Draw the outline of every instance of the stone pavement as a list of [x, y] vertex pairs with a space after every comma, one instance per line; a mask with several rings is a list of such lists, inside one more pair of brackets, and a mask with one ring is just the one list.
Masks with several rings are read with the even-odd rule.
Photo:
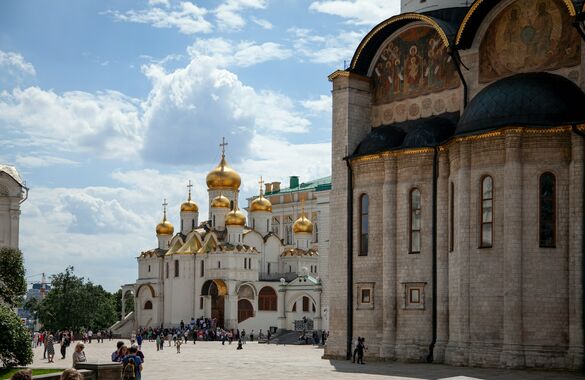
[[[259, 379], [263, 378], [282, 379], [323, 379], [380, 379], [413, 380], [440, 379], [459, 380], [482, 379], [513, 380], [538, 380], [583, 379], [582, 374], [534, 371], [521, 371], [451, 367], [442, 365], [393, 363], [370, 363], [359, 365], [344, 361], [321, 360], [323, 349], [307, 346], [282, 346], [251, 343], [244, 344], [244, 350], [236, 351], [236, 344], [222, 346], [220, 342], [199, 342], [194, 346], [192, 342], [182, 345], [180, 354], [176, 354], [176, 348], [167, 346], [162, 352], [157, 352], [154, 342], [144, 342], [143, 347], [145, 358], [142, 380], [215, 379]], [[104, 361], [109, 362], [110, 354], [115, 349], [116, 340], [86, 344], [86, 355], [89, 361]], [[66, 360], [60, 360], [59, 345], [55, 345], [56, 352], [55, 363], [49, 365], [42, 357], [42, 347], [34, 349], [35, 358], [32, 367], [53, 368], [66, 368], [71, 366], [71, 354], [75, 343], [68, 350]]]

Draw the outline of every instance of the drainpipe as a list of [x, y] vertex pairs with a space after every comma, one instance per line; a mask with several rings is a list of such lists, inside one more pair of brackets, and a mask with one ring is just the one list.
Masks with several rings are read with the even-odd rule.
[[347, 346], [346, 359], [350, 360], [352, 356], [353, 318], [353, 172], [349, 158], [345, 158], [348, 170], [347, 183], [347, 243], [346, 241], [347, 247]]
[[437, 339], [437, 206], [438, 170], [437, 171], [438, 163], [438, 147], [434, 147], [433, 165], [432, 174], [433, 178], [432, 187], [432, 340], [429, 347], [429, 353], [427, 357], [427, 362], [430, 363], [434, 361], [434, 349]]
[[[582, 192], [584, 212], [583, 214], [582, 221], [583, 228], [585, 231], [585, 172], [583, 176]], [[585, 292], [583, 295], [582, 309], [583, 307], [582, 314], [582, 326], [585, 326]], [[572, 125], [572, 131], [581, 137], [585, 138], [585, 133], [579, 130], [576, 125]], [[585, 260], [582, 260], [582, 288], [585, 288]], [[582, 234], [582, 254], [585, 259], [585, 234]], [[585, 327], [583, 330], [583, 340], [585, 343]], [[585, 155], [584, 157], [584, 171], [585, 169]], [[585, 368], [585, 362], [584, 365]]]
[[460, 57], [459, 52], [456, 46], [454, 46], [450, 49], [449, 53], [452, 59], [458, 74], [463, 85], [464, 97], [464, 108], [466, 108], [468, 103], [468, 86], [464, 76], [462, 72], [461, 67], [462, 66], [469, 71], [469, 69], [462, 62]]

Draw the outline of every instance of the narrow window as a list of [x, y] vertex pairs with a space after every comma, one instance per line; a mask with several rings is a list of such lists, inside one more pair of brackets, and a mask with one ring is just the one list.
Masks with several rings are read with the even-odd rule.
[[363, 304], [367, 304], [371, 303], [371, 290], [370, 288], [366, 288], [361, 290], [361, 303]]
[[202, 260], [200, 264], [200, 277], [204, 277], [204, 261]]
[[309, 298], [305, 296], [303, 298], [303, 312], [309, 312]]
[[244, 258], [244, 269], [247, 269], [247, 260], [248, 259]]
[[267, 266], [267, 273], [270, 274], [271, 272], [271, 263], [268, 263]]
[[184, 227], [184, 221], [185, 220], [181, 219], [181, 231], [183, 231]]
[[151, 265], [148, 265], [148, 272], [151, 272]]
[[360, 247], [359, 256], [368, 256], [368, 243], [369, 221], [369, 199], [367, 194], [363, 194], [360, 198]]
[[256, 227], [255, 218], [253, 218], [253, 219], [252, 222], [253, 220], [252, 226], [254, 230]]
[[195, 219], [192, 219], [192, 229], [196, 228], [195, 227]]
[[251, 264], [252, 262], [250, 257], [248, 260], [248, 269], [253, 269], [251, 268]]
[[218, 261], [218, 269], [221, 269], [221, 263], [222, 262]]
[[200, 297], [199, 308], [202, 309], [203, 309], [204, 299], [203, 297]]
[[216, 227], [216, 217], [217, 216], [213, 215], [213, 227]]
[[166, 278], [169, 278], [169, 264], [167, 261], [166, 266]]
[[409, 225], [410, 229], [409, 237], [409, 253], [420, 253], [421, 243], [421, 196], [420, 192], [417, 188], [413, 188], [410, 193], [410, 221]]
[[318, 243], [319, 237], [318, 225], [316, 224], [314, 224], [315, 237], [314, 240], [315, 243]]
[[266, 231], [268, 234], [269, 230], [269, 221], [267, 218], [266, 223]]
[[292, 271], [292, 268], [289, 264], [289, 273], [293, 272]]
[[153, 306], [152, 307], [152, 302], [149, 300], [148, 302], [147, 300], [144, 306], [144, 310], [152, 310]]
[[409, 290], [409, 302], [412, 304], [418, 304], [421, 302], [420, 297], [420, 289], [418, 288], [412, 288], [410, 289]]
[[296, 312], [297, 307], [296, 303], [296, 301], [293, 305], [292, 311], [295, 312]]
[[553, 173], [548, 172], [540, 175], [539, 194], [539, 246], [545, 248], [552, 248], [556, 247], [556, 179]]
[[179, 277], [179, 262], [180, 261], [176, 260], [174, 262], [174, 275], [175, 277]]
[[484, 176], [481, 182], [481, 217], [480, 240], [480, 247], [485, 248], [492, 247], [493, 241], [493, 179], [489, 176]]
[[454, 225], [455, 223], [454, 214], [455, 192], [454, 183], [452, 182], [451, 181], [450, 186], [449, 211], [449, 250], [451, 253], [454, 249]]

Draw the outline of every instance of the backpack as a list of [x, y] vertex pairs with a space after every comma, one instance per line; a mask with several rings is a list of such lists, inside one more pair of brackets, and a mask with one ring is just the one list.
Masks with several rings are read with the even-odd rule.
[[124, 380], [135, 379], [136, 377], [136, 373], [135, 362], [133, 358], [129, 358], [128, 362], [124, 365], [122, 372], [122, 377]]

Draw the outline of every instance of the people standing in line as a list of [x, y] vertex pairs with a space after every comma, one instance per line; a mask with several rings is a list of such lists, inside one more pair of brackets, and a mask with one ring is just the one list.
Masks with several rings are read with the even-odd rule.
[[137, 354], [137, 346], [131, 346], [128, 355], [124, 358], [122, 362], [123, 366], [122, 372], [124, 380], [140, 380], [143, 367], [141, 358]]
[[72, 355], [73, 366], [74, 366], [78, 363], [87, 361], [84, 350], [84, 344], [80, 342], [76, 344], [75, 349]]
[[54, 349], [54, 337], [51, 331], [49, 334], [46, 341], [46, 347], [48, 363], [53, 363], [54, 361], [55, 350]]

